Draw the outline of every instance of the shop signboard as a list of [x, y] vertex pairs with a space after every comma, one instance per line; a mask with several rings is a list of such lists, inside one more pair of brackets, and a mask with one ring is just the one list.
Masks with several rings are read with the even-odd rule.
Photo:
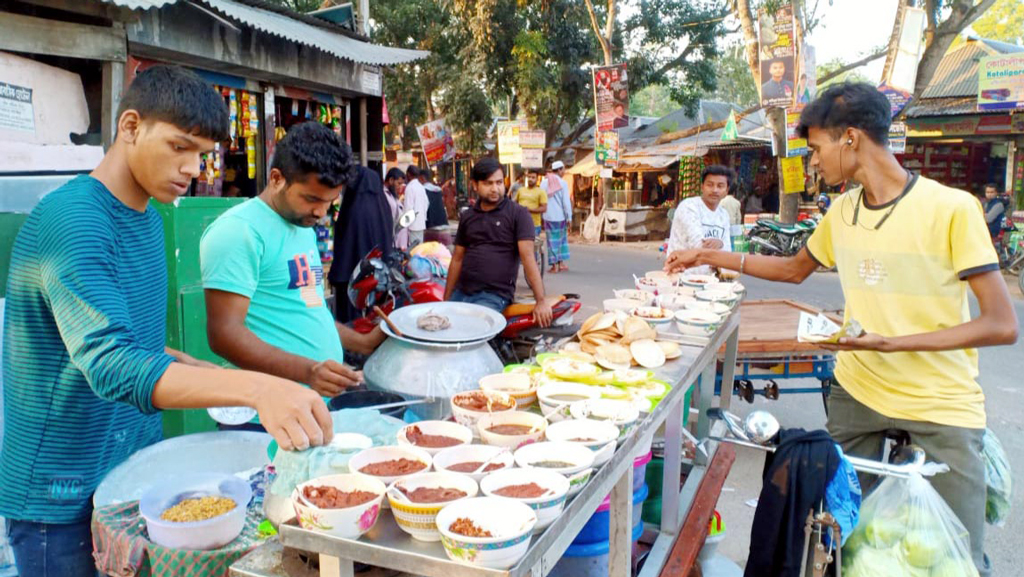
[[519, 132], [519, 143], [522, 150], [522, 168], [528, 168], [539, 169], [544, 167], [543, 157], [543, 153], [546, 142], [546, 133], [542, 130], [527, 130], [521, 128]]
[[989, 135], [1024, 134], [1024, 121], [1019, 114], [1000, 114], [998, 115], [977, 115], [940, 118], [930, 118], [912, 119], [907, 122], [908, 136], [912, 138], [943, 137]]
[[759, 56], [761, 79], [760, 96], [762, 106], [787, 108], [793, 106], [796, 90], [796, 39], [792, 3], [781, 3], [774, 12], [766, 8], [761, 9], [758, 17], [759, 39]]
[[0, 81], [0, 129], [23, 131], [35, 133], [35, 118], [33, 106], [33, 89], [6, 83]]
[[517, 119], [512, 121], [499, 121], [497, 125], [497, 141], [499, 157], [499, 161], [503, 164], [521, 164], [523, 159], [522, 154], [522, 149], [520, 143], [520, 131], [523, 127], [523, 123]]
[[599, 166], [614, 167], [618, 165], [619, 149], [619, 144], [618, 133], [611, 131], [597, 133], [595, 149], [595, 161]]
[[783, 174], [783, 192], [786, 194], [805, 192], [804, 158], [800, 156], [780, 158]]
[[901, 122], [893, 122], [890, 126], [888, 138], [889, 140], [889, 149], [895, 154], [902, 154], [906, 152], [907, 136], [907, 127], [905, 123]]
[[445, 119], [441, 118], [417, 127], [418, 133], [427, 163], [431, 165], [453, 160], [456, 154], [455, 142], [451, 132], [447, 129]]
[[786, 110], [786, 157], [801, 156], [806, 155], [808, 147], [807, 140], [800, 137], [797, 132], [800, 116], [800, 112], [796, 110]]
[[628, 79], [626, 64], [619, 64], [610, 66], [593, 68], [593, 80], [597, 130], [598, 134], [618, 128], [628, 127], [629, 123], [629, 102]]
[[1017, 108], [1024, 108], [1024, 53], [989, 56], [981, 58], [979, 62], [979, 81], [978, 110], [1011, 110]]

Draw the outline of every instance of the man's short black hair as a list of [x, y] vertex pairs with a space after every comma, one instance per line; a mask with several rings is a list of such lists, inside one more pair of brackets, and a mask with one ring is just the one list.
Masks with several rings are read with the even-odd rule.
[[399, 168], [395, 167], [389, 169], [384, 180], [401, 179], [405, 180], [406, 176], [405, 173]]
[[493, 157], [484, 157], [477, 161], [474, 165], [471, 171], [471, 180], [479, 182], [485, 181], [497, 171], [502, 171], [502, 166], [498, 160]]
[[412, 180], [418, 178], [421, 172], [418, 166], [410, 164], [407, 169], [406, 172], [407, 179], [411, 181]]
[[708, 166], [702, 171], [701, 178], [702, 185], [709, 175], [724, 176], [727, 180], [727, 187], [731, 189], [732, 186], [736, 179], [736, 174], [731, 168], [723, 165], [716, 165], [718, 164]]
[[177, 66], [165, 65], [156, 65], [139, 73], [128, 87], [119, 105], [118, 120], [126, 110], [135, 110], [143, 121], [156, 121], [169, 123], [188, 133], [220, 142], [229, 140], [229, 113], [222, 97], [212, 86], [193, 72]]
[[871, 84], [860, 82], [845, 82], [830, 86], [805, 108], [801, 114], [797, 130], [801, 138], [806, 138], [811, 127], [828, 130], [835, 140], [848, 128], [861, 129], [875, 144], [886, 145], [892, 117], [890, 104], [887, 98]]
[[279, 170], [289, 184], [303, 181], [311, 175], [316, 175], [321, 185], [332, 188], [346, 183], [351, 177], [354, 166], [351, 149], [333, 130], [315, 121], [308, 121], [291, 127], [284, 138], [276, 146], [271, 167]]
[[994, 190], [998, 193], [999, 191], [999, 187], [994, 182], [990, 182], [986, 184], [985, 185], [983, 190], [988, 190], [986, 189], [991, 188]]

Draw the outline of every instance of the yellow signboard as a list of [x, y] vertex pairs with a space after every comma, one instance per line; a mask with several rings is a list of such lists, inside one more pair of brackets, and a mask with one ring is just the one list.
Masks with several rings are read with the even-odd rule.
[[805, 191], [805, 186], [804, 157], [800, 156], [779, 158], [782, 164], [783, 176], [783, 192], [787, 194], [792, 193], [800, 193]]

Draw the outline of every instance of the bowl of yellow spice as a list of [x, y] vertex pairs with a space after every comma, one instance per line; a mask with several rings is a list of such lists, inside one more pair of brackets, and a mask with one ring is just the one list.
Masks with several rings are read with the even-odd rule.
[[210, 550], [225, 546], [238, 537], [245, 525], [246, 509], [253, 493], [247, 481], [231, 475], [216, 473], [197, 474], [181, 475], [150, 488], [140, 499], [139, 510], [146, 523], [150, 541], [168, 548], [195, 550]]

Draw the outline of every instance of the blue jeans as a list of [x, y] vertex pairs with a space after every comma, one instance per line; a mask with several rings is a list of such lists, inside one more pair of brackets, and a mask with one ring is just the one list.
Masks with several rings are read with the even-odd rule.
[[501, 313], [511, 304], [511, 300], [503, 296], [490, 292], [482, 291], [472, 294], [466, 294], [459, 290], [455, 290], [451, 296], [451, 301], [458, 302], [462, 302], [481, 305]]
[[13, 550], [18, 571], [20, 577], [96, 577], [98, 574], [92, 554], [93, 550], [90, 521], [66, 524], [50, 524], [7, 519], [6, 526], [9, 540]]

